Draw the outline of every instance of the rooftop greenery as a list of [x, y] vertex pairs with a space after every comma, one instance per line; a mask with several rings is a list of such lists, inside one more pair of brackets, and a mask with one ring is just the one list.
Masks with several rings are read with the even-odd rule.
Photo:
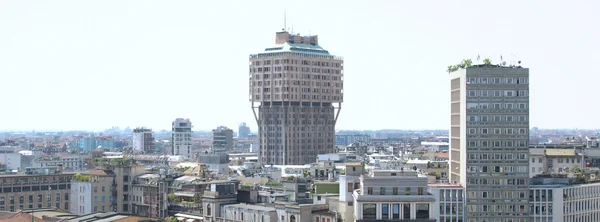
[[82, 182], [91, 182], [91, 176], [83, 175], [79, 173], [78, 173], [73, 176], [73, 181]]

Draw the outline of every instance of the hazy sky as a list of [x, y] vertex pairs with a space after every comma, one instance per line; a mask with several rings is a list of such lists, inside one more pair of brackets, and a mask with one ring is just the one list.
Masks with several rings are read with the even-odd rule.
[[280, 1], [105, 1], [44, 1], [0, 0], [0, 130], [62, 129], [101, 130], [113, 126], [128, 127], [145, 126], [157, 129], [169, 129], [172, 121], [178, 117], [191, 118], [196, 131], [224, 125], [237, 129], [238, 123], [246, 121], [255, 130], [256, 125], [248, 100], [248, 56], [274, 44], [275, 32], [282, 29], [284, 9], [287, 11], [287, 26], [300, 34], [318, 34], [320, 45], [334, 54], [345, 57], [345, 100], [336, 129], [445, 129], [449, 123], [449, 78], [445, 68], [465, 58], [488, 57], [497, 62], [502, 54], [505, 60], [510, 61], [513, 53], [530, 70], [531, 126], [546, 128], [600, 128], [598, 92], [600, 81], [599, 69], [593, 66], [600, 62], [599, 1]]

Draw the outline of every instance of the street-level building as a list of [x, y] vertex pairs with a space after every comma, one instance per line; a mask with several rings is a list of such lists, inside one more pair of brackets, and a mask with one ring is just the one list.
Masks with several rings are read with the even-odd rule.
[[435, 222], [436, 220], [433, 210], [434, 205], [436, 201], [434, 196], [428, 192], [427, 177], [418, 175], [417, 172], [412, 171], [390, 170], [373, 170], [367, 175], [360, 176], [360, 189], [353, 191], [355, 221], [360, 222], [368, 222], [386, 220], [419, 221]]

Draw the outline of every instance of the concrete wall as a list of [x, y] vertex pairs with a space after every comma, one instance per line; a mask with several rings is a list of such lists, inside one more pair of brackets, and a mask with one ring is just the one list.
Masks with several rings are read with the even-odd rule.
[[92, 182], [71, 182], [71, 194], [70, 199], [71, 201], [70, 212], [76, 215], [80, 215], [89, 214], [92, 212]]

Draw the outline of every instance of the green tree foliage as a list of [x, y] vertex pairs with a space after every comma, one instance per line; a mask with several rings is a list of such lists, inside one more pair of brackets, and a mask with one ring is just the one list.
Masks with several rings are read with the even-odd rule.
[[472, 66], [472, 60], [470, 59], [463, 59], [460, 64], [455, 65], [451, 65], [447, 67], [447, 72], [450, 73], [456, 71], [460, 69], [464, 69], [468, 68]]
[[91, 176], [81, 175], [83, 174], [78, 173], [76, 174], [75, 174], [73, 179], [75, 180], [73, 181], [86, 182], [90, 182], [91, 180]]
[[168, 193], [168, 198], [171, 203], [179, 203], [180, 201], [180, 200], [174, 193], [170, 193], [169, 195]]
[[491, 65], [492, 63], [491, 59], [487, 58], [486, 57], [483, 61], [484, 64], [487, 65]]

